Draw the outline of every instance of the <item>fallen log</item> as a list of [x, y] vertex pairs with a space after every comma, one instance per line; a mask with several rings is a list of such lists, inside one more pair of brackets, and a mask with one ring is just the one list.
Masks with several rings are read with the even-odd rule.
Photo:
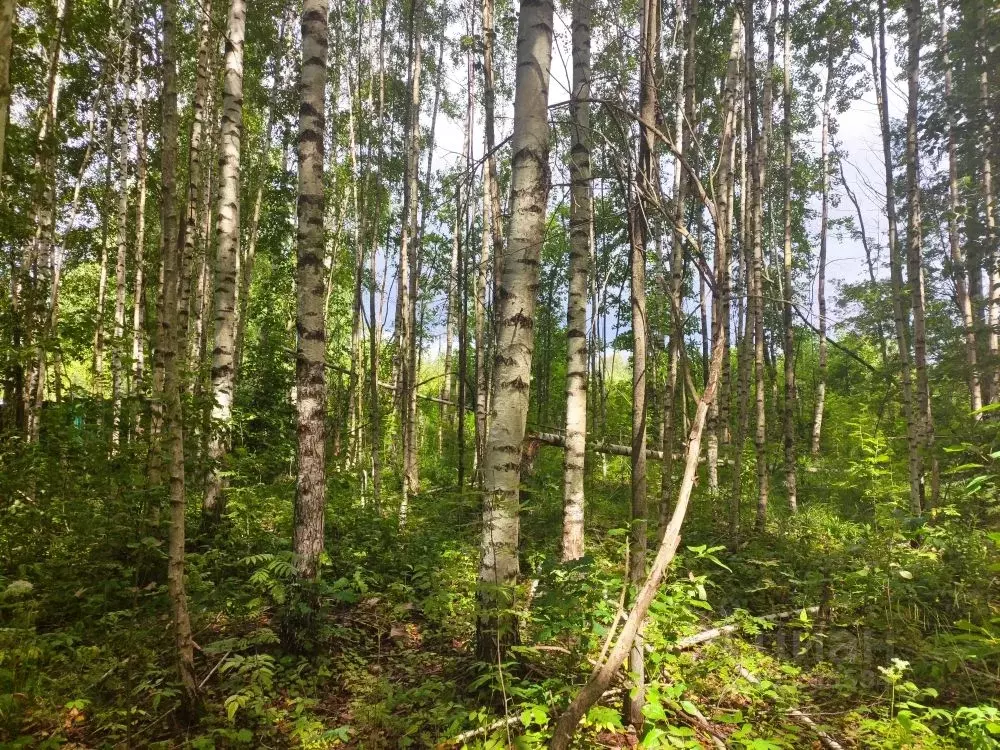
[[[715, 627], [678, 640], [671, 650], [682, 651], [715, 639], [738, 631], [742, 625], [736, 623]], [[755, 619], [773, 622], [789, 619], [800, 614], [801, 610], [796, 610], [766, 615]], [[818, 605], [805, 609], [806, 613], [812, 615], [818, 614], [819, 610]]]
[[[632, 456], [630, 446], [614, 444], [597, 441], [587, 445], [588, 449], [595, 452], [626, 457]], [[534, 439], [544, 444], [565, 449], [565, 437], [556, 433], [540, 432], [526, 434], [526, 439]], [[646, 454], [648, 458], [663, 461], [663, 452], [652, 449], [647, 449]]]
[[[631, 446], [609, 443], [602, 441], [587, 443], [587, 450], [600, 453], [625, 457], [631, 457]], [[541, 432], [526, 433], [525, 440], [534, 440], [549, 446], [565, 449], [565, 437], [557, 433]], [[663, 451], [647, 448], [646, 452], [647, 458], [663, 462]], [[718, 458], [718, 464], [723, 465], [732, 465], [731, 459]], [[674, 453], [674, 460], [680, 460], [684, 458], [684, 454]], [[704, 456], [699, 456], [698, 460], [701, 464], [706, 460]]]

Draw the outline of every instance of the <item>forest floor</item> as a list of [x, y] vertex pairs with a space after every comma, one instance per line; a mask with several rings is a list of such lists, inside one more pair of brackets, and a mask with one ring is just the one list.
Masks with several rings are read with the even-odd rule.
[[[1, 541], [9, 545], [0, 575], [0, 747], [534, 747], [543, 745], [561, 709], [582, 685], [620, 610], [627, 515], [627, 464], [612, 458], [588, 485], [587, 557], [573, 564], [557, 562], [561, 511], [557, 451], [544, 451], [523, 496], [521, 642], [506, 665], [478, 663], [473, 648], [480, 499], [475, 492], [443, 489], [450, 477], [431, 468], [402, 530], [395, 515], [365, 505], [351, 475], [336, 472], [329, 483], [327, 552], [321, 584], [305, 588], [296, 581], [288, 549], [293, 482], [242, 465], [232, 486], [227, 524], [210, 539], [194, 533], [189, 541], [188, 584], [204, 703], [197, 718], [182, 721], [171, 658], [161, 536], [136, 527], [136, 506], [145, 500], [88, 470], [80, 456], [47, 466], [51, 484], [10, 513]], [[776, 499], [765, 533], [747, 533], [738, 548], [727, 547], [726, 508], [699, 488], [679, 556], [652, 607], [644, 634], [647, 650], [646, 724], [639, 732], [622, 725], [620, 706], [629, 681], [625, 674], [580, 727], [580, 747], [888, 748], [995, 747], [1000, 736], [997, 533], [975, 530], [943, 511], [919, 523], [857, 483], [820, 471], [804, 475], [800, 513], [791, 518]], [[677, 640], [724, 623], [735, 624], [732, 632], [680, 651]], [[873, 521], [851, 516], [858, 502], [869, 503]], [[779, 624], [759, 618], [780, 611], [790, 615]], [[123, 458], [117, 480], [135, 469]]]

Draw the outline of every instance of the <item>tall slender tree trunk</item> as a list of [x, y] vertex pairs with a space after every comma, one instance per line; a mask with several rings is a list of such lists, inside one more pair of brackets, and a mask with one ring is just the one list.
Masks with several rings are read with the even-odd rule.
[[[588, 681], [557, 721], [550, 745], [551, 750], [566, 750], [571, 744], [576, 726], [587, 711], [603, 694], [630, 652], [659, 586], [680, 542], [680, 531], [687, 511], [697, 472], [701, 441], [709, 406], [715, 398], [720, 378], [725, 347], [721, 333], [721, 316], [715, 317], [714, 343], [708, 381], [696, 408], [694, 420], [689, 433], [684, 472], [671, 520], [663, 536], [649, 573], [643, 582], [614, 646], [605, 661], [594, 669]], [[741, 15], [737, 11], [734, 15], [730, 53], [724, 90], [720, 152], [719, 185], [730, 184], [732, 144], [735, 127], [737, 77], [739, 73], [740, 46], [743, 33]], [[727, 196], [717, 204], [706, 200], [715, 223], [719, 263], [715, 270], [716, 289], [721, 285], [721, 276], [728, 272], [729, 245], [731, 240], [731, 207]], [[720, 195], [727, 195], [724, 188]]]
[[546, 205], [550, 186], [548, 104], [554, 8], [552, 0], [521, 3], [519, 15], [513, 134], [512, 139], [511, 210], [508, 251], [500, 282], [494, 404], [485, 460], [483, 520], [478, 592], [477, 653], [486, 662], [502, 661], [509, 646], [518, 642], [517, 620], [511, 613], [513, 590], [518, 574], [520, 452], [526, 426], [533, 345], [533, 329], [541, 251], [545, 230]]
[[738, 543], [739, 527], [743, 488], [742, 481], [743, 456], [749, 420], [749, 398], [752, 361], [751, 355], [753, 335], [753, 310], [754, 300], [752, 275], [750, 271], [751, 260], [750, 239], [753, 209], [748, 167], [749, 156], [753, 148], [752, 142], [753, 130], [751, 119], [753, 115], [749, 105], [749, 69], [754, 59], [751, 31], [752, 19], [748, 14], [746, 27], [747, 31], [743, 78], [743, 99], [740, 105], [742, 115], [739, 119], [740, 132], [738, 136], [741, 147], [740, 164], [740, 271], [739, 282], [745, 304], [737, 324], [739, 338], [737, 358], [737, 413], [732, 448], [732, 458], [733, 464], [729, 527], [730, 544], [735, 548]]
[[926, 336], [926, 297], [922, 253], [921, 226], [921, 200], [919, 180], [918, 115], [919, 81], [919, 60], [921, 45], [921, 32], [922, 12], [920, 0], [907, 0], [908, 45], [907, 78], [906, 182], [908, 210], [907, 237], [907, 273], [913, 310], [913, 344], [916, 385], [917, 416], [915, 420], [917, 442], [923, 454], [923, 466], [930, 471], [931, 493], [930, 502], [932, 506], [937, 504], [939, 495], [939, 480], [936, 456], [934, 454], [934, 428], [928, 372]]
[[118, 166], [119, 174], [119, 187], [117, 225], [117, 253], [115, 271], [115, 300], [113, 324], [112, 353], [112, 447], [118, 447], [122, 429], [122, 402], [125, 379], [123, 355], [125, 344], [124, 337], [126, 290], [126, 270], [129, 231], [128, 224], [128, 160], [130, 144], [129, 137], [129, 91], [131, 84], [131, 4], [125, 1], [123, 12], [124, 31], [122, 72], [119, 83], [122, 97], [119, 107], [118, 137], [119, 141]]
[[959, 105], [953, 97], [953, 73], [950, 56], [951, 48], [949, 40], [944, 0], [938, 0], [942, 61], [944, 70], [945, 104], [947, 115], [948, 163], [949, 175], [948, 234], [952, 277], [955, 285], [957, 305], [961, 316], [966, 345], [967, 378], [970, 400], [970, 408], [976, 421], [982, 418], [977, 412], [983, 404], [973, 312], [968, 289], [965, 255], [961, 243], [958, 226], [958, 219], [961, 208], [961, 201], [958, 184], [958, 161], [956, 133], [956, 115]]
[[[921, 510], [921, 468], [920, 451], [916, 438], [909, 337], [909, 300], [903, 285], [902, 266], [898, 237], [898, 226], [896, 209], [890, 120], [888, 107], [887, 56], [885, 33], [885, 0], [879, 0], [877, 7], [877, 43], [873, 34], [873, 73], [877, 72], [875, 84], [882, 136], [891, 285], [893, 292], [893, 308], [894, 324], [900, 367], [900, 379], [903, 411], [907, 429], [907, 444], [910, 511], [918, 515]], [[876, 72], [875, 57], [878, 63]]]
[[[452, 385], [453, 373], [452, 350], [458, 312], [458, 296], [460, 229], [458, 215], [456, 216], [452, 240], [452, 247], [446, 293], [446, 310], [444, 368], [443, 378], [440, 395], [443, 401], [450, 401], [452, 396]], [[443, 411], [439, 411], [439, 418], [442, 422], [439, 426], [439, 452], [443, 449]], [[450, 416], [453, 427], [455, 420]]]
[[502, 226], [502, 211], [500, 195], [500, 187], [495, 152], [497, 146], [495, 132], [495, 91], [494, 48], [496, 37], [494, 26], [494, 0], [483, 0], [482, 8], [483, 68], [484, 89], [483, 94], [484, 120], [484, 131], [486, 154], [486, 168], [490, 205], [490, 233], [493, 245], [492, 250], [494, 294], [494, 305], [496, 305], [495, 291], [501, 277], [504, 258], [504, 232]]
[[[785, 485], [790, 509], [794, 513], [797, 508], [797, 488], [795, 426], [796, 398], [795, 346], [792, 310], [794, 299], [792, 241], [792, 134], [791, 48], [789, 0], [784, 0], [783, 17], [784, 48], [783, 53], [783, 105], [784, 111], [783, 126], [784, 156], [783, 191], [784, 195], [783, 300], [782, 309], [784, 336], [783, 342], [784, 378], [783, 428]], [[821, 326], [825, 326], [825, 300], [821, 309]], [[824, 209], [827, 182], [824, 163]], [[821, 238], [826, 237], [821, 229]], [[824, 273], [821, 265], [820, 274]]]
[[100, 262], [99, 260], [97, 306], [95, 314], [95, 327], [92, 350], [92, 389], [95, 397], [104, 399], [104, 368], [105, 314], [107, 291], [108, 267], [108, 259], [110, 238], [109, 227], [111, 211], [110, 201], [112, 180], [113, 120], [109, 116], [105, 131], [105, 169], [103, 210], [101, 219]]
[[[832, 48], [828, 50], [826, 77], [824, 92], [821, 131], [821, 207], [820, 240], [817, 274], [817, 296], [819, 311], [817, 382], [816, 398], [811, 440], [811, 454], [814, 458], [818, 456], [820, 450], [825, 401], [828, 360], [827, 329], [826, 280], [829, 216], [829, 196], [830, 188], [828, 143], [830, 138], [831, 122], [830, 103], [832, 79], [834, 72], [834, 60]], [[786, 227], [786, 241], [790, 242], [790, 227]], [[828, 45], [832, 45], [832, 40], [828, 40]], [[792, 313], [789, 309], [788, 313], [789, 319]]]
[[[766, 447], [766, 401], [763, 281], [764, 267], [763, 244], [763, 216], [764, 194], [767, 187], [767, 173], [770, 135], [772, 127], [773, 81], [771, 74], [774, 65], [777, 0], [771, 0], [770, 16], [767, 28], [767, 54], [766, 75], [764, 79], [760, 136], [754, 139], [753, 167], [751, 171], [752, 205], [752, 244], [753, 308], [756, 427], [754, 437], [757, 474], [757, 529], [763, 529], [766, 519], [769, 492]], [[748, 65], [752, 121], [756, 126], [756, 88], [754, 64], [748, 55]]]
[[[677, 390], [680, 374], [684, 336], [682, 301], [684, 273], [684, 238], [686, 234], [687, 198], [689, 191], [689, 176], [682, 173], [680, 160], [676, 155], [674, 163], [675, 201], [674, 229], [670, 271], [670, 339], [668, 375], [664, 397], [664, 439], [662, 448], [661, 489], [658, 538], [666, 530], [673, 497], [673, 451], [678, 430], [676, 412]], [[675, 126], [675, 146], [682, 157], [694, 141], [696, 80], [695, 74], [699, 0], [678, 0], [676, 11], [679, 28], [683, 12], [682, 2], [687, 8], [683, 42], [679, 29], [677, 35], [678, 50], [683, 50], [683, 74], [679, 76], [677, 110]]]
[[246, 231], [246, 244], [240, 243], [241, 256], [236, 291], [237, 301], [236, 308], [237, 312], [234, 363], [234, 383], [238, 381], [244, 349], [250, 292], [257, 247], [260, 235], [260, 222], [262, 214], [264, 192], [271, 169], [271, 155], [275, 122], [275, 111], [284, 78], [283, 64], [287, 54], [287, 39], [290, 25], [288, 16], [284, 14], [279, 23], [279, 49], [271, 59], [273, 77], [262, 136], [249, 226]]
[[[145, 277], [145, 216], [147, 196], [147, 146], [144, 119], [144, 91], [140, 80], [137, 100], [137, 161], [136, 168], [137, 192], [134, 275], [132, 321], [132, 372], [134, 393], [141, 399], [146, 395], [145, 384], [145, 309], [144, 305], [146, 292]], [[135, 429], [139, 429], [141, 422], [137, 419]]]
[[[660, 23], [659, 0], [644, 0], [641, 14], [639, 108], [640, 124], [636, 174], [629, 216], [630, 256], [630, 286], [633, 341], [632, 387], [631, 482], [631, 513], [629, 582], [639, 587], [646, 576], [647, 528], [646, 392], [648, 328], [645, 282], [646, 247], [649, 234], [648, 216], [658, 200], [658, 183], [654, 137], [650, 126], [656, 121]], [[645, 684], [643, 643], [640, 635], [635, 640], [629, 659], [629, 671], [633, 678], [633, 687], [626, 705], [626, 721], [638, 729], [642, 727]]]
[[476, 283], [474, 305], [476, 348], [475, 366], [476, 372], [476, 403], [475, 410], [476, 428], [477, 484], [481, 486], [488, 426], [488, 410], [489, 386], [487, 362], [492, 336], [487, 323], [487, 301], [488, 273], [492, 246], [491, 231], [491, 206], [488, 170], [483, 176], [483, 222], [481, 251], [476, 270]]
[[990, 48], [986, 29], [987, 3], [981, 0], [977, 6], [978, 49], [980, 54], [979, 69], [979, 125], [982, 135], [981, 155], [983, 159], [982, 180], [984, 221], [986, 229], [986, 246], [985, 259], [988, 265], [987, 277], [989, 286], [987, 298], [988, 346], [992, 369], [988, 379], [991, 403], [1000, 402], [1000, 246], [998, 248], [992, 166], [995, 149], [990, 101]]
[[202, 234], [202, 209], [208, 182], [206, 178], [210, 170], [204, 169], [211, 139], [212, 128], [206, 125], [206, 120], [214, 114], [210, 93], [215, 65], [212, 52], [215, 38], [212, 22], [212, 11], [210, 1], [200, 8], [195, 90], [192, 102], [192, 118], [188, 156], [188, 174], [185, 195], [185, 206], [181, 221], [178, 242], [181, 253], [179, 258], [178, 321], [178, 344], [187, 350], [191, 310], [192, 291], [197, 288], [194, 280], [196, 262]]
[[221, 468], [229, 445], [235, 380], [235, 356], [237, 261], [240, 251], [240, 186], [243, 122], [243, 55], [246, 9], [245, 0], [231, 0], [228, 13], [225, 49], [219, 167], [219, 190], [217, 212], [217, 256], [214, 294], [214, 338], [211, 373], [212, 409], [208, 451], [209, 465], [202, 507], [205, 520], [211, 523], [217, 522], [226, 508]]
[[45, 393], [47, 348], [49, 342], [45, 341], [45, 326], [52, 276], [52, 260], [54, 256], [55, 231], [58, 106], [62, 81], [61, 75], [62, 47], [67, 25], [67, 0], [60, 0], [56, 4], [53, 30], [46, 46], [47, 67], [45, 104], [41, 113], [34, 165], [34, 178], [32, 186], [32, 216], [35, 232], [26, 250], [22, 271], [25, 294], [19, 302], [17, 292], [11, 296], [15, 311], [20, 302], [20, 325], [25, 338], [21, 343], [32, 356], [27, 386], [23, 383], [23, 370], [19, 378], [28, 443], [37, 443], [40, 436], [41, 408]]
[[464, 212], [461, 196], [461, 185], [456, 188], [456, 209], [454, 230], [457, 264], [456, 291], [456, 311], [458, 323], [457, 404], [457, 425], [456, 432], [457, 454], [457, 487], [461, 491], [464, 485], [465, 475], [465, 414], [467, 398], [467, 323], [468, 319], [467, 298], [467, 261], [463, 237], [464, 229]]
[[12, 45], [12, 37], [13, 25], [16, 7], [16, 0], [0, 0], [0, 184], [4, 172], [6, 127], [9, 115], [11, 92], [9, 77]]
[[161, 189], [161, 251], [164, 278], [161, 290], [163, 315], [158, 319], [158, 345], [163, 372], [162, 398], [165, 403], [164, 430], [167, 437], [170, 511], [168, 542], [168, 594], [183, 697], [189, 708], [196, 704], [198, 692], [194, 669], [193, 642], [185, 585], [185, 513], [186, 507], [184, 451], [184, 436], [181, 411], [180, 374], [183, 370], [183, 354], [185, 349], [177, 336], [177, 278], [179, 274], [179, 250], [177, 240], [176, 169], [178, 133], [176, 48], [177, 12], [175, 0], [163, 0], [163, 10], [161, 58], [162, 62]]
[[[369, 289], [368, 309], [370, 326], [369, 337], [369, 417], [371, 436], [373, 505], [378, 512], [381, 503], [382, 421], [378, 390], [379, 359], [381, 326], [377, 314], [376, 299], [378, 290], [377, 261], [378, 234], [381, 217], [381, 201], [376, 198], [373, 212], [366, 209], [366, 241], [371, 243], [370, 266], [371, 285]], [[385, 121], [385, 33], [388, 3], [384, 1], [382, 8], [378, 58], [379, 82], [379, 99], [376, 121], [378, 125], [377, 136], [378, 140], [377, 173], [381, 175], [385, 148], [383, 132]], [[369, 167], [366, 181], [370, 187], [375, 176]], [[373, 75], [371, 96], [374, 100], [374, 79]], [[385, 276], [383, 272], [383, 289], [385, 284]]]
[[54, 380], [56, 401], [60, 401], [61, 383], [61, 375], [59, 368], [61, 357], [57, 339], [62, 271], [66, 256], [69, 239], [76, 227], [79, 218], [83, 186], [91, 165], [91, 159], [96, 143], [95, 135], [99, 105], [105, 98], [105, 80], [102, 79], [94, 98], [88, 122], [85, 148], [73, 190], [68, 220], [63, 230], [60, 243], [53, 246], [52, 259], [52, 276], [47, 310], [42, 324], [43, 334], [49, 341], [55, 343], [54, 360]]
[[324, 275], [323, 271], [325, 202], [324, 191], [324, 146], [328, 41], [328, 0], [303, 0], [301, 20], [302, 55], [298, 147], [299, 174], [297, 270], [296, 274], [297, 322], [296, 402], [298, 427], [298, 471], [293, 542], [298, 571], [302, 577], [316, 578], [324, 541], [325, 471], [325, 416], [326, 398], [325, 365]]
[[416, 414], [415, 332], [416, 318], [416, 247], [418, 227], [419, 183], [419, 137], [421, 54], [422, 45], [419, 0], [410, 0], [409, 101], [407, 111], [406, 139], [403, 184], [402, 228], [399, 261], [398, 295], [400, 302], [399, 361], [401, 389], [399, 393], [399, 417], [402, 436], [402, 501], [400, 507], [400, 523], [404, 522], [409, 498], [418, 491], [419, 475], [419, 461], [415, 422]]
[[571, 140], [569, 163], [571, 181], [569, 283], [567, 310], [566, 447], [564, 462], [564, 505], [562, 551], [563, 560], [577, 560], [584, 555], [584, 481], [587, 415], [587, 302], [592, 244], [591, 226], [593, 217], [591, 178], [590, 92], [591, 16], [590, 0], [573, 0], [572, 43], [573, 71], [571, 113]]
[[354, 218], [352, 229], [352, 238], [354, 249], [353, 291], [351, 333], [351, 362], [348, 398], [349, 406], [348, 423], [351, 434], [351, 442], [349, 450], [348, 466], [354, 465], [361, 455], [362, 434], [359, 426], [362, 412], [360, 377], [362, 369], [363, 284], [365, 252], [361, 234], [361, 220], [358, 185], [362, 178], [358, 162], [358, 147], [355, 123], [355, 109], [362, 113], [362, 102], [360, 86], [352, 86], [350, 73], [348, 79], [349, 96], [348, 123], [348, 152], [350, 161], [351, 199]]

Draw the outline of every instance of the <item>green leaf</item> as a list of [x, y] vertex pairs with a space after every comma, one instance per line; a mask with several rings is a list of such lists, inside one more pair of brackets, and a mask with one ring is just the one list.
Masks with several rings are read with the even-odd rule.
[[688, 700], [681, 700], [680, 703], [681, 708], [687, 713], [694, 716], [698, 716], [699, 712], [695, 704]]
[[654, 700], [647, 703], [643, 706], [642, 712], [645, 717], [653, 721], [667, 723], [667, 717], [664, 708], [659, 702]]

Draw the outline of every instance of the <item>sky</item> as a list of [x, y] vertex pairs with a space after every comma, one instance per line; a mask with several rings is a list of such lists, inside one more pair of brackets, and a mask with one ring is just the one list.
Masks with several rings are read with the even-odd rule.
[[[861, 97], [853, 101], [848, 110], [837, 116], [837, 140], [843, 160], [846, 180], [858, 199], [869, 239], [874, 246], [885, 245], [884, 174], [879, 116], [870, 83], [870, 51], [863, 44], [861, 58], [855, 61], [863, 65], [866, 89]], [[838, 282], [854, 283], [868, 278], [863, 245], [845, 231], [831, 231], [828, 238], [827, 282], [828, 312], [831, 325], [836, 324], [838, 311], [833, 302]], [[549, 99], [550, 106], [569, 99], [571, 74], [570, 14], [557, 3]], [[459, 159], [463, 134], [463, 120], [438, 115], [434, 161], [438, 169], [453, 168]], [[890, 39], [888, 66], [890, 116], [895, 119], [905, 116], [905, 94], [898, 81], [900, 73]], [[856, 210], [841, 188], [839, 172], [832, 170], [831, 187], [836, 199], [829, 205], [830, 220], [848, 217], [857, 225]], [[445, 71], [445, 84], [455, 101], [464, 102], [466, 73], [463, 61]], [[807, 285], [800, 279], [799, 292], [800, 307], [809, 312], [816, 323], [815, 272]], [[497, 142], [507, 137], [511, 130], [512, 102], [498, 100], [497, 123]], [[813, 215], [806, 228], [813, 240], [813, 258], [818, 254], [820, 199], [818, 194], [809, 202]], [[473, 156], [479, 160], [484, 151], [481, 107], [477, 107]], [[816, 127], [808, 136], [811, 151], [818, 156], [820, 149], [819, 112]], [[448, 34], [454, 38], [465, 33], [464, 20], [456, 17]], [[426, 107], [422, 115], [422, 126], [429, 127], [430, 114]], [[443, 334], [439, 334], [432, 348], [443, 348]], [[816, 69], [816, 79], [822, 81], [825, 74], [822, 69]], [[776, 121], [780, 122], [780, 101], [776, 100]], [[775, 64], [782, 65], [780, 44]], [[553, 190], [549, 205], [561, 194]], [[668, 26], [663, 32], [669, 40], [671, 32]], [[550, 158], [557, 159], [559, 155], [554, 150]], [[663, 177], [669, 184], [669, 172]]]

